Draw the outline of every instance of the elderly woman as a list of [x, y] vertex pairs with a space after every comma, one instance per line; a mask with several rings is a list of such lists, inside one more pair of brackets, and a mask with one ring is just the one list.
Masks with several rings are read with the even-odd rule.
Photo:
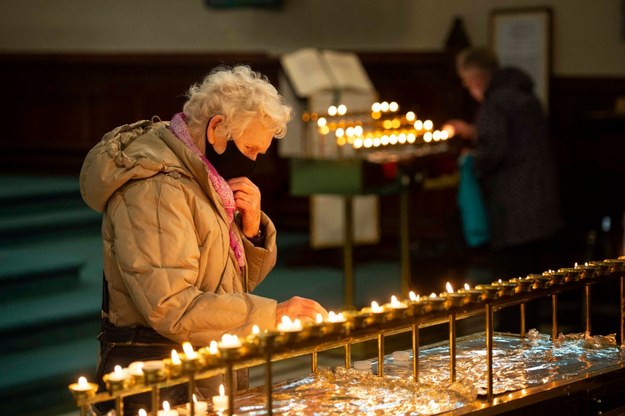
[[[250, 293], [268, 274], [276, 263], [276, 230], [270, 219], [262, 212], [260, 191], [248, 178], [258, 157], [266, 152], [274, 137], [283, 137], [293, 112], [273, 86], [261, 75], [243, 65], [232, 68], [217, 68], [190, 89], [182, 113], [174, 115], [169, 123], [144, 121], [120, 127], [107, 134], [87, 155], [80, 176], [82, 197], [92, 209], [103, 213], [104, 288], [100, 359], [98, 367], [98, 379], [118, 365], [125, 366], [136, 360], [163, 359], [185, 340], [202, 347], [226, 334], [248, 335], [256, 324], [262, 329], [273, 329], [282, 315], [314, 319], [317, 313], [325, 314], [325, 310], [315, 301], [298, 297], [279, 303]], [[164, 391], [162, 396], [176, 403], [187, 399], [185, 391]], [[210, 379], [199, 392], [204, 396], [212, 394], [218, 382]], [[244, 387], [247, 380], [239, 374], [238, 387]], [[148, 407], [140, 397], [136, 406]], [[127, 409], [132, 412], [133, 402], [126, 402]]]

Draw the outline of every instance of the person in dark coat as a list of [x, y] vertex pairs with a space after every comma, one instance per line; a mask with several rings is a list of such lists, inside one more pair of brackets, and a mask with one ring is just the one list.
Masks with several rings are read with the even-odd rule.
[[457, 58], [457, 71], [465, 86], [473, 97], [481, 104], [474, 125], [458, 120], [450, 120], [458, 135], [473, 142], [474, 170], [480, 182], [488, 211], [492, 235], [490, 245], [492, 250], [495, 278], [510, 278], [544, 271], [546, 266], [544, 256], [557, 232], [562, 226], [556, 168], [548, 131], [547, 119], [540, 102], [533, 92], [533, 83], [527, 74], [516, 68], [499, 68], [497, 58], [488, 49], [476, 48], [462, 51]]

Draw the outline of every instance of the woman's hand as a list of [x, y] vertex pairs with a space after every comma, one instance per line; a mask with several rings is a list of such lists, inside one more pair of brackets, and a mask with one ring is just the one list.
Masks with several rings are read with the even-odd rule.
[[249, 238], [256, 238], [260, 230], [261, 210], [261, 195], [258, 187], [246, 177], [238, 177], [226, 181], [232, 190], [234, 195], [235, 206], [242, 216], [242, 230], [244, 235]]
[[282, 316], [288, 316], [293, 320], [298, 318], [302, 321], [309, 320], [315, 321], [318, 313], [322, 314], [323, 318], [327, 317], [327, 311], [317, 302], [313, 300], [296, 296], [295, 296], [290, 299], [277, 305], [276, 316], [276, 326], [281, 320]]

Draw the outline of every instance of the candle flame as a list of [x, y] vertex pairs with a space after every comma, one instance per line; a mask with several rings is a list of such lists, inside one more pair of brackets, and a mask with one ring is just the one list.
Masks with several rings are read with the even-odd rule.
[[575, 261], [574, 267], [578, 268], [576, 267], [578, 267], [578, 263], [576, 262]]
[[[321, 313], [317, 313], [316, 318], [316, 323], [319, 324], [323, 323], [323, 317]], [[330, 313], [332, 313], [331, 311]]]
[[78, 387], [80, 388], [84, 388], [88, 387], [88, 383], [86, 377], [82, 376], [78, 378]]
[[139, 409], [138, 414], [138, 416], [147, 416], [147, 414], [146, 410], [142, 409]]
[[192, 345], [188, 342], [184, 342], [182, 346], [183, 348], [184, 353], [187, 355], [191, 355], [194, 353]]
[[470, 290], [470, 285], [467, 283], [464, 284], [464, 289], [466, 290]]
[[498, 283], [501, 284], [502, 283], [502, 279], [498, 279]]
[[436, 294], [437, 293], [432, 292], [429, 297], [431, 298], [435, 298], [437, 297]]
[[117, 365], [114, 367], [114, 371], [115, 375], [119, 376], [123, 376], [124, 374], [122, 367], [119, 365]]
[[413, 291], [410, 291], [409, 293], [409, 297], [412, 302], [413, 300], [413, 302], [418, 300], [418, 298]]
[[252, 330], [252, 334], [254, 335], [258, 335], [260, 333], [260, 329], [258, 325], [253, 325]]
[[446, 289], [448, 293], [454, 293], [454, 291], [452, 286], [448, 281], [446, 284]]
[[169, 401], [163, 401], [163, 406], [162, 404], [163, 409], [165, 412], [169, 412], [170, 410], [170, 406], [168, 402]]
[[281, 321], [284, 325], [289, 326], [292, 324], [292, 321], [290, 317], [286, 315], [284, 315], [281, 317]]
[[293, 328], [296, 329], [301, 329], [302, 327], [301, 320], [298, 318], [296, 318], [293, 322]]
[[198, 402], [195, 394], [193, 394], [192, 397], [194, 403], [197, 404], [197, 402]]
[[212, 355], [216, 355], [218, 352], [218, 346], [217, 341], [213, 340], [212, 340], [209, 345], [209, 353]]
[[382, 311], [382, 309], [376, 301], [372, 301], [371, 306], [372, 311], [375, 313], [383, 312]]
[[219, 391], [220, 396], [223, 397], [225, 396], [224, 384], [220, 384]]
[[172, 349], [171, 356], [172, 363], [176, 365], [180, 365], [181, 363], [181, 361], [177, 352], [175, 349]]
[[391, 304], [393, 305], [397, 305], [399, 302], [396, 296], [394, 295], [392, 295], [391, 298]]

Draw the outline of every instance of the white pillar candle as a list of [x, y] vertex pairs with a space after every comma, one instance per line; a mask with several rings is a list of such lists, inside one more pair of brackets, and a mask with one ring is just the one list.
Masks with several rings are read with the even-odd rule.
[[169, 404], [168, 401], [163, 401], [163, 410], [158, 410], [157, 416], [179, 416], [179, 412], [175, 409], [171, 409]]
[[212, 397], [213, 405], [215, 411], [223, 411], [227, 410], [229, 406], [228, 403], [228, 397], [225, 393], [223, 384], [221, 384], [219, 388], [220, 394]]
[[[198, 416], [203, 416], [207, 414], [208, 408], [208, 403], [204, 401], [198, 401], [194, 393], [193, 396], [193, 403], [195, 406], [195, 415]], [[189, 415], [191, 411], [191, 407], [192, 403], [187, 403], [186, 408], [187, 406], [187, 412]]]

